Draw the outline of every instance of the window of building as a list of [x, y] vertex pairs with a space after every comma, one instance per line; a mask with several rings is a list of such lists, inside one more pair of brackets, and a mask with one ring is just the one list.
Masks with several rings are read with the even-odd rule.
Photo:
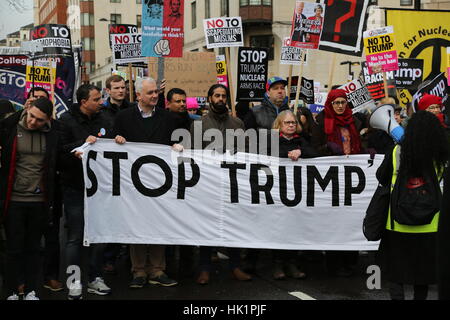
[[141, 15], [137, 15], [136, 18], [136, 24], [138, 28], [141, 28], [142, 24], [142, 17]]
[[403, 6], [409, 6], [413, 5], [413, 1], [411, 0], [400, 0], [400, 5]]
[[210, 6], [210, 0], [205, 0], [205, 19], [207, 19], [211, 17]]
[[94, 15], [92, 14], [86, 13], [82, 13], [81, 16], [81, 25], [84, 26], [93, 26], [94, 24]]
[[142, 4], [142, 0], [136, 0], [136, 4]]
[[121, 18], [121, 14], [111, 14], [110, 17], [111, 23], [116, 24], [120, 24], [122, 23]]
[[220, 0], [220, 5], [221, 3], [220, 9], [221, 9], [220, 13], [221, 11], [221, 16], [229, 16], [229, 0]]
[[253, 47], [265, 48], [269, 48], [268, 59], [270, 60], [274, 60], [274, 39], [273, 35], [260, 35], [256, 36], [251, 36], [250, 39], [250, 46]]
[[95, 50], [95, 40], [92, 38], [84, 38], [82, 39], [83, 45], [83, 49], [87, 51], [88, 50]]
[[251, 6], [255, 5], [260, 6], [262, 5], [267, 6], [271, 6], [272, 4], [272, 0], [240, 0], [240, 6], [247, 6], [251, 5]]
[[193, 1], [191, 4], [191, 18], [192, 22], [191, 25], [192, 29], [195, 29], [197, 26], [196, 19], [197, 21], [196, 8], [196, 1]]
[[122, 1], [120, 0], [110, 0], [111, 3], [119, 3]]

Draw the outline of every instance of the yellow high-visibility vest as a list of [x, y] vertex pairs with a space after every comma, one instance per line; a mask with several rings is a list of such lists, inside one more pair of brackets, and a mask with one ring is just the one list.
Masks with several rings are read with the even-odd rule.
[[[391, 208], [389, 205], [388, 217], [386, 225], [386, 229], [392, 231], [404, 233], [426, 233], [437, 232], [438, 228], [439, 212], [436, 213], [432, 220], [430, 224], [424, 225], [413, 226], [400, 224], [393, 220], [393, 225], [391, 225]], [[391, 184], [391, 195], [393, 190], [395, 183], [397, 179], [399, 166], [398, 164], [400, 152], [400, 145], [396, 145], [393, 151], [393, 172]], [[438, 172], [436, 169], [436, 173], [439, 181], [442, 176], [442, 171]]]

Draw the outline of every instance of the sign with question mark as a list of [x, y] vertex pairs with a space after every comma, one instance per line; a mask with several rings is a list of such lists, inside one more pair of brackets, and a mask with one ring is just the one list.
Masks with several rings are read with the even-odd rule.
[[363, 32], [367, 19], [367, 9], [369, 4], [369, 0], [326, 0], [326, 14], [324, 19], [323, 28], [319, 48], [321, 50], [334, 52], [356, 56], [362, 56]]

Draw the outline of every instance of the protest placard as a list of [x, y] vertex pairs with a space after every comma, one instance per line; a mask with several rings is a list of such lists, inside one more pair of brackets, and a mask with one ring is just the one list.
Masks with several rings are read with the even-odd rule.
[[263, 100], [266, 90], [265, 85], [266, 87], [268, 68], [268, 48], [260, 48], [240, 47], [238, 54], [238, 73], [237, 96], [237, 101], [259, 101]]
[[243, 46], [243, 33], [242, 22], [241, 17], [221, 17], [219, 18], [215, 18], [207, 19], [203, 20], [204, 30], [207, 47], [209, 49], [223, 47], [238, 47]]
[[300, 65], [302, 61], [305, 66], [307, 63], [306, 58], [307, 54], [307, 50], [295, 47], [290, 46], [291, 41], [289, 37], [285, 37], [283, 41], [283, 45], [281, 49], [281, 53], [280, 64], [287, 65]]
[[314, 81], [302, 77], [301, 80], [300, 94], [300, 98], [304, 100], [306, 103], [310, 104], [314, 104]]
[[218, 55], [216, 58], [217, 81], [218, 84], [222, 84], [228, 87], [227, 67], [226, 62], [225, 55]]
[[352, 112], [354, 113], [359, 112], [364, 113], [371, 112], [377, 107], [370, 93], [367, 88], [364, 84], [359, 78], [353, 81], [339, 87], [339, 89], [343, 89], [347, 96], [348, 101], [352, 104]]
[[144, 63], [146, 60], [146, 58], [141, 56], [141, 46], [142, 38], [141, 34], [135, 33], [128, 33], [126, 34], [112, 34], [111, 37], [114, 64], [120, 64], [139, 63], [137, 62]]
[[137, 34], [138, 30], [137, 25], [127, 24], [111, 24], [108, 26], [109, 30], [109, 43], [111, 50], [112, 48], [112, 43], [111, 39], [112, 39], [111, 35], [122, 34]]
[[356, 56], [361, 56], [363, 51], [363, 31], [365, 27], [368, 15], [367, 11], [370, 1], [368, 0], [349, 1], [343, 0], [325, 0], [327, 13], [324, 18], [323, 27], [319, 45], [320, 50]]
[[172, 1], [144, 1], [142, 4], [142, 56], [149, 57], [182, 57], [183, 53], [184, 33], [184, 1], [174, 0]]
[[450, 87], [450, 47], [447, 47], [447, 75], [448, 84]]
[[367, 66], [368, 66], [370, 74], [374, 73], [392, 71], [398, 69], [398, 60], [394, 36], [394, 28], [391, 26], [381, 28], [367, 31], [364, 32], [364, 43]]
[[[450, 34], [450, 10], [407, 10], [391, 8], [386, 8], [386, 25], [394, 25], [396, 42], [398, 43], [397, 52], [399, 58], [414, 58], [424, 60], [423, 73], [422, 78], [424, 82], [432, 80], [441, 73], [445, 71], [447, 58], [445, 53], [446, 47], [450, 47], [450, 40], [448, 35]], [[399, 98], [402, 105], [412, 103], [415, 90], [403, 89], [399, 91]]]
[[290, 37], [291, 43], [290, 45], [294, 47], [309, 49], [318, 49], [323, 23], [325, 8], [323, 4], [312, 3], [303, 1], [297, 1], [296, 4], [293, 16]]
[[[315, 94], [314, 81], [301, 77], [301, 81], [300, 90], [298, 97], [306, 103], [309, 104], [314, 104], [315, 102]], [[290, 99], [295, 101], [297, 94], [299, 76], [293, 76], [292, 79], [290, 91]]]
[[448, 98], [448, 93], [447, 80], [444, 71], [437, 76], [425, 85], [419, 89], [413, 97], [413, 105], [415, 110], [417, 111], [418, 103], [422, 97], [425, 93], [437, 96], [442, 98], [442, 102], [445, 104]]
[[[189, 97], [203, 97], [207, 96], [208, 89], [213, 85], [217, 83], [216, 60], [215, 54], [211, 52], [184, 52], [182, 58], [165, 58], [162, 64], [160, 65], [157, 58], [148, 58], [148, 75], [156, 79], [160, 80], [165, 77], [166, 81], [166, 92], [175, 87], [184, 89]], [[163, 77], [160, 79], [158, 77], [158, 73]], [[159, 65], [163, 70], [159, 72]]]
[[73, 55], [71, 41], [71, 36], [70, 29], [66, 25], [56, 24], [42, 24], [44, 25], [39, 25], [34, 28], [31, 34], [31, 39], [41, 43], [43, 47], [43, 52], [37, 52], [34, 56], [35, 58], [52, 57], [69, 57]]
[[52, 60], [41, 59], [34, 61], [28, 60], [26, 70], [26, 78], [25, 95], [28, 95], [28, 92], [34, 87], [41, 87], [50, 92], [52, 91], [52, 85], [54, 85], [56, 81], [56, 61], [52, 59]]
[[[401, 89], [416, 90], [422, 82], [423, 68], [423, 60], [419, 59], [399, 59], [398, 62], [399, 69], [395, 71], [386, 72], [386, 79], [390, 96], [396, 96], [396, 89]], [[362, 66], [362, 74], [364, 82], [375, 100], [379, 100], [385, 96], [383, 86], [383, 75], [379, 73], [370, 74], [367, 64], [363, 61]]]
[[[0, 55], [0, 97], [9, 100], [19, 108], [23, 107], [26, 100], [26, 83], [27, 81], [26, 72], [28, 57], [21, 55]], [[71, 105], [72, 105], [76, 81], [76, 66], [80, 63], [74, 60], [75, 56], [64, 58], [55, 58], [56, 64], [56, 69], [54, 103], [57, 117], [68, 110]]]

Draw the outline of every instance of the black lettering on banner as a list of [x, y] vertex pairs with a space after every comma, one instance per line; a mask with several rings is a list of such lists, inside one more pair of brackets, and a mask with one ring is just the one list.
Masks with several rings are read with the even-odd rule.
[[[142, 194], [149, 197], [158, 197], [163, 195], [172, 188], [173, 180], [173, 176], [170, 168], [166, 162], [162, 159], [157, 157], [148, 155], [149, 156], [144, 156], [136, 160], [133, 164], [131, 171], [131, 177], [134, 185], [137, 190]], [[151, 189], [146, 187], [142, 182], [139, 175], [139, 172], [142, 166], [146, 164], [150, 164], [152, 163], [158, 165], [164, 173], [166, 179], [163, 185], [156, 189]]]
[[[273, 177], [273, 173], [267, 165], [259, 164], [251, 164], [250, 177], [250, 181], [252, 197], [252, 204], [260, 204], [260, 197], [259, 193], [264, 191], [265, 195], [267, 204], [274, 204], [274, 202], [270, 192], [273, 186], [274, 181]], [[267, 182], [263, 185], [259, 185], [259, 178], [258, 173], [260, 170], [266, 172]]]
[[88, 152], [88, 153], [86, 165], [87, 175], [91, 183], [91, 187], [90, 188], [86, 188], [87, 193], [87, 197], [91, 197], [97, 192], [98, 188], [98, 182], [97, 178], [95, 174], [90, 167], [90, 161], [91, 159], [95, 161], [96, 161], [97, 156], [97, 152], [92, 150]]
[[[361, 168], [360, 167], [352, 166], [345, 166], [345, 191], [344, 206], [352, 206], [352, 194], [361, 194], [363, 190], [364, 191], [366, 184], [366, 180], [365, 175]], [[353, 187], [352, 182], [352, 174], [355, 173], [358, 175], [358, 185], [355, 187]]]
[[[195, 186], [199, 182], [200, 176], [200, 171], [199, 166], [195, 163], [194, 159], [190, 158], [178, 157], [178, 184], [177, 199], [185, 199], [186, 188]], [[192, 171], [192, 175], [191, 179], [187, 180], [186, 179], [185, 163], [190, 163]]]
[[128, 153], [124, 152], [104, 152], [104, 155], [103, 155], [105, 159], [111, 159], [112, 161], [112, 195], [115, 196], [120, 196], [120, 161], [121, 159], [125, 160], [128, 159]]
[[280, 166], [279, 169], [280, 193], [280, 197], [283, 204], [288, 207], [294, 207], [298, 205], [301, 201], [302, 197], [302, 186], [301, 184], [302, 180], [301, 176], [302, 166], [294, 166], [294, 172], [293, 179], [294, 189], [295, 195], [293, 200], [289, 200], [287, 196], [287, 189], [288, 191], [286, 172], [286, 166]]
[[232, 163], [222, 162], [221, 167], [221, 168], [225, 169], [229, 169], [230, 185], [231, 203], [239, 203], [239, 194], [237, 176], [237, 171], [238, 169], [245, 170], [246, 168], [246, 164]]
[[328, 171], [325, 177], [323, 179], [318, 170], [315, 166], [307, 166], [307, 207], [315, 207], [315, 181], [318, 182], [322, 190], [325, 191], [331, 180], [332, 183], [332, 207], [339, 207], [339, 191], [338, 166], [331, 166]]

